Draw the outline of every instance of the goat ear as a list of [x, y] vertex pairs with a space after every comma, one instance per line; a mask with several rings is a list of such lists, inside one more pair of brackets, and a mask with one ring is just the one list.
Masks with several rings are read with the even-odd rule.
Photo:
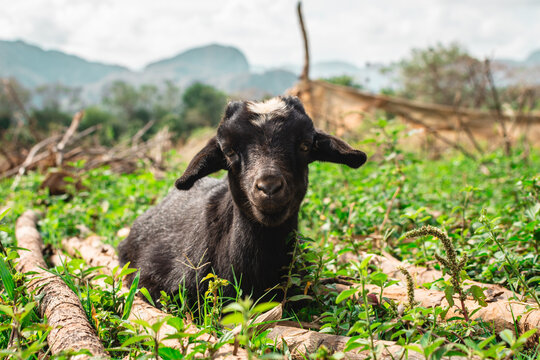
[[196, 181], [214, 172], [227, 168], [227, 164], [216, 137], [213, 137], [201, 151], [192, 159], [184, 173], [175, 183], [175, 187], [180, 190], [187, 190], [191, 188]]
[[352, 168], [358, 168], [366, 162], [367, 158], [366, 154], [364, 152], [354, 149], [344, 141], [338, 138], [323, 132], [324, 131], [317, 130], [315, 135], [313, 147], [311, 151], [311, 157], [312, 161], [318, 160], [319, 161], [326, 161], [335, 163], [344, 164]]

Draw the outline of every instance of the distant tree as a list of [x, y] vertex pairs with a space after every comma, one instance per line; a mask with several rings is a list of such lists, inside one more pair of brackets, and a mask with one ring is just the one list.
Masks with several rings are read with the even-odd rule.
[[0, 84], [0, 143], [6, 144], [11, 143], [18, 145], [16, 146], [33, 144], [39, 136], [37, 130], [28, 125], [36, 123], [31, 116], [30, 112], [32, 96], [31, 92], [23, 86], [15, 79], [7, 79], [7, 83]]
[[39, 105], [33, 109], [32, 113], [40, 130], [47, 132], [58, 130], [70, 124], [73, 113], [82, 108], [82, 103], [80, 99], [81, 88], [74, 88], [58, 84], [46, 84], [38, 87], [34, 90], [35, 100]]
[[[0, 128], [6, 129], [19, 123], [23, 123], [27, 120], [24, 118], [18, 105], [9, 92], [9, 89], [4, 85], [0, 83]], [[15, 79], [8, 79], [10, 89], [14, 91], [18, 99], [26, 110], [29, 110], [32, 97], [31, 92], [22, 85]]]
[[[133, 135], [147, 123], [153, 119], [157, 120], [155, 112], [159, 97], [159, 89], [155, 85], [143, 84], [138, 88], [124, 81], [115, 81], [103, 91], [103, 104], [106, 110], [110, 111], [115, 118], [112, 126], [115, 139], [122, 136], [129, 137]], [[144, 135], [146, 137], [150, 136], [157, 130], [155, 125]], [[158, 114], [162, 116], [165, 114]]]
[[479, 107], [485, 104], [486, 98], [486, 89], [487, 85], [482, 62], [469, 55], [467, 51], [455, 42], [447, 46], [439, 43], [435, 46], [424, 49], [413, 49], [410, 57], [402, 61], [399, 66], [401, 71], [403, 87], [400, 95], [422, 101], [448, 105], [454, 105], [458, 96], [461, 106]]
[[362, 89], [364, 87], [360, 84], [356, 83], [354, 78], [348, 75], [341, 75], [323, 79], [323, 80], [333, 84], [350, 87], [358, 89]]
[[98, 134], [101, 144], [110, 145], [117, 140], [125, 129], [119, 122], [117, 118], [107, 111], [98, 106], [91, 106], [85, 109], [84, 116], [81, 121], [80, 130], [84, 130], [92, 126], [99, 125], [101, 127]]
[[117, 116], [125, 120], [133, 119], [136, 110], [139, 105], [139, 95], [137, 89], [132, 85], [126, 82], [117, 80], [105, 88], [102, 97], [102, 102]]
[[209, 85], [199, 83], [195, 83], [186, 89], [182, 97], [183, 109], [180, 114], [180, 123], [174, 127], [174, 131], [191, 131], [196, 128], [207, 126], [216, 126], [220, 121], [222, 114], [227, 103], [227, 98], [226, 94]]
[[177, 117], [181, 110], [182, 106], [182, 95], [179, 87], [175, 85], [172, 81], [168, 80], [164, 83], [162, 90], [158, 93], [156, 101], [153, 108], [153, 111], [155, 118], [159, 119], [159, 122], [165, 122], [164, 118], [173, 113]]
[[389, 87], [385, 87], [380, 90], [380, 94], [388, 96], [395, 96], [396, 94], [396, 90], [393, 88]]
[[80, 110], [82, 107], [82, 101], [80, 97], [82, 89], [80, 88], [71, 87], [60, 84], [46, 84], [37, 87], [34, 91], [34, 94], [36, 99], [36, 103], [40, 104], [38, 107], [42, 109], [47, 109], [50, 111], [57, 111], [74, 112]]
[[142, 84], [138, 90], [137, 110], [144, 110], [151, 115], [158, 101], [159, 97], [159, 90], [157, 86], [149, 84]]
[[44, 108], [37, 108], [32, 111], [32, 115], [35, 119], [38, 126], [39, 130], [46, 134], [51, 131], [59, 130], [69, 125], [72, 119], [72, 115], [57, 108], [49, 107]]

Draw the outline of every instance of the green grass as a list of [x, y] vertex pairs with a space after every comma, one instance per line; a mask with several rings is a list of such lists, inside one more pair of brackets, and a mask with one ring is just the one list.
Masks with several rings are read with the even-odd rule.
[[[348, 348], [367, 347], [376, 355], [378, 350], [371, 347], [371, 339], [383, 339], [396, 341], [433, 359], [452, 352], [498, 358], [509, 356], [524, 359], [533, 359], [539, 354], [536, 345], [524, 347], [524, 340], [532, 334], [520, 338], [510, 331], [498, 334], [493, 332], [488, 324], [460, 319], [441, 321], [440, 314], [446, 309], [407, 308], [404, 313], [389, 301], [370, 305], [368, 293], [357, 291], [367, 305], [353, 299], [353, 291], [339, 296], [336, 292], [303, 294], [305, 288], [316, 289], [321, 278], [343, 275], [354, 277], [359, 283], [388, 285], [392, 280], [365, 261], [339, 264], [338, 251], [388, 251], [398, 258], [420, 265], [438, 264], [435, 255], [445, 253], [438, 239], [430, 236], [404, 241], [402, 234], [428, 224], [446, 231], [459, 257], [468, 256], [461, 276], [484, 282], [497, 283], [534, 297], [540, 289], [540, 153], [535, 149], [526, 160], [517, 148], [514, 157], [506, 158], [499, 152], [485, 156], [477, 162], [456, 153], [449, 153], [437, 160], [430, 160], [423, 154], [404, 152], [397, 143], [375, 137], [380, 148], [385, 149], [360, 169], [354, 170], [333, 164], [317, 163], [310, 165], [310, 187], [300, 213], [299, 246], [291, 272], [285, 316], [304, 321], [318, 320], [324, 332], [354, 337]], [[24, 280], [20, 275], [9, 276], [10, 265], [13, 261], [14, 221], [25, 210], [31, 208], [45, 211], [39, 227], [45, 242], [57, 248], [63, 238], [80, 234], [80, 224], [103, 237], [106, 242], [117, 245], [120, 239], [115, 235], [120, 228], [128, 226], [141, 214], [166, 194], [182, 170], [182, 166], [169, 170], [163, 179], [157, 179], [143, 167], [134, 174], [118, 175], [103, 167], [84, 174], [82, 180], [87, 190], [72, 197], [62, 196], [50, 197], [39, 185], [44, 176], [31, 171], [14, 190], [9, 179], [0, 183], [0, 204], [11, 209], [2, 221], [3, 227], [0, 237], [8, 253], [1, 256], [0, 272], [5, 285], [0, 286], [0, 300], [5, 307], [0, 309], [0, 348], [6, 348], [12, 331], [11, 322], [15, 316], [21, 317], [21, 332], [29, 336], [21, 339], [19, 350], [30, 349], [28, 353], [11, 356], [36, 358], [47, 330], [40, 319], [22, 314], [8, 314], [10, 308], [22, 309], [33, 306], [33, 299], [25, 293]], [[72, 260], [65, 273], [80, 297], [89, 319], [108, 348], [115, 349], [114, 356], [120, 358], [128, 354], [135, 357], [158, 353], [165, 359], [180, 355], [154, 343], [150, 324], [143, 324], [143, 330], [127, 322], [125, 312], [131, 305], [133, 293], [120, 295], [114, 291], [87, 286], [88, 267], [79, 260]], [[204, 317], [195, 318], [199, 325], [228, 343], [233, 341], [219, 319], [225, 315], [228, 322], [246, 325], [246, 318], [258, 311], [239, 299], [236, 307], [228, 307], [222, 315], [223, 300], [215, 296], [217, 291], [203, 297]], [[265, 341], [264, 334], [250, 334], [244, 329], [238, 341], [256, 356], [271, 352], [283, 352]], [[172, 314], [168, 321], [181, 329], [177, 319], [191, 311], [181, 296], [174, 299], [163, 296], [163, 307]], [[391, 198], [400, 187], [384, 227], [380, 229]], [[320, 348], [315, 356], [331, 359], [332, 354]], [[366, 142], [358, 146], [375, 150], [374, 146]], [[204, 351], [206, 345], [199, 345], [199, 350]], [[443, 288], [449, 284], [437, 284]]]

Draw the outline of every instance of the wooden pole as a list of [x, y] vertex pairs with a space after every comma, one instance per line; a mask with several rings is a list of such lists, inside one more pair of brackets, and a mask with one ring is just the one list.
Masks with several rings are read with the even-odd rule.
[[301, 1], [298, 1], [297, 6], [297, 12], [300, 26], [303, 40], [304, 48], [304, 63], [302, 72], [299, 78], [303, 81], [308, 81], [309, 79], [310, 58], [309, 53], [309, 49], [307, 33], [306, 31], [302, 13], [302, 5]]

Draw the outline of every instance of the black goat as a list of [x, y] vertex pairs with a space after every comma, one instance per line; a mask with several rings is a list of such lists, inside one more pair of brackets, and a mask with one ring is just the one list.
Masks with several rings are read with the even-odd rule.
[[[280, 97], [263, 102], [230, 102], [215, 136], [192, 160], [182, 176], [177, 180], [174, 188], [161, 203], [147, 211], [136, 220], [129, 235], [118, 247], [121, 263], [131, 262], [131, 266], [140, 269], [140, 285], [148, 289], [153, 298], [158, 298], [161, 289], [172, 295], [178, 291], [180, 283], [184, 283], [190, 297], [196, 296], [197, 283], [210, 272], [228, 280], [240, 279], [243, 292], [258, 298], [267, 289], [279, 283], [283, 268], [290, 263], [293, 241], [286, 241], [296, 229], [299, 207], [308, 187], [308, 164], [317, 160], [345, 164], [356, 169], [366, 161], [366, 154], [353, 149], [342, 140], [315, 129], [298, 98]], [[228, 178], [219, 180], [204, 177], [221, 169], [228, 170]], [[235, 295], [229, 285], [224, 295]]]

